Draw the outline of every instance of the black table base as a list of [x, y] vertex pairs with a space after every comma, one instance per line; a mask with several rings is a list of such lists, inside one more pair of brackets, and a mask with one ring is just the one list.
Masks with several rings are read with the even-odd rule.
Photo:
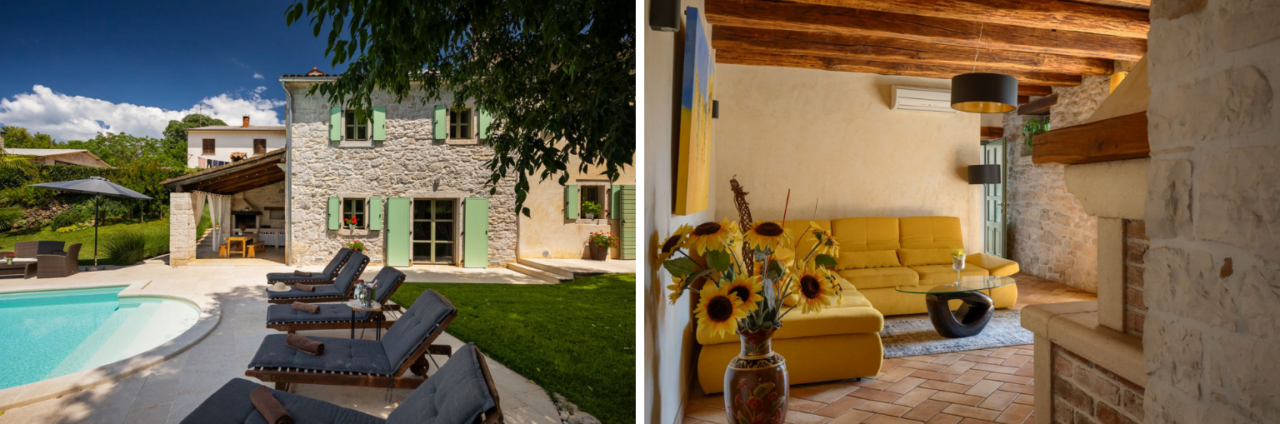
[[[926, 295], [927, 308], [933, 325], [940, 335], [950, 338], [970, 337], [979, 334], [991, 319], [994, 310], [992, 298], [980, 292], [972, 292], [940, 293]], [[949, 300], [960, 300], [964, 303], [954, 312], [949, 309]]]

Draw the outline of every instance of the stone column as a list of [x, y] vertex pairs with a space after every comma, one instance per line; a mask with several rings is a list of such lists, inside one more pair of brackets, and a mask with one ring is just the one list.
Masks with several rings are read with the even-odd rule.
[[196, 230], [199, 218], [193, 214], [192, 193], [183, 193], [175, 192], [170, 194], [170, 265], [174, 267], [186, 265], [196, 258]]

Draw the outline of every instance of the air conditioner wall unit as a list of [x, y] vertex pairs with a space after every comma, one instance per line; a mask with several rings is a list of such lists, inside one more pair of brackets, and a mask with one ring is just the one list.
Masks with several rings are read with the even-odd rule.
[[954, 113], [957, 111], [951, 108], [950, 101], [950, 90], [900, 86], [894, 84], [892, 92], [892, 109], [937, 112]]

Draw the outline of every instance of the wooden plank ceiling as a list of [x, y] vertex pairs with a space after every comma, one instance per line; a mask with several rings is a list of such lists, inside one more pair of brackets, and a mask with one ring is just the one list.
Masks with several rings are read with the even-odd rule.
[[169, 191], [176, 192], [203, 191], [212, 193], [229, 195], [285, 181], [285, 172], [277, 165], [285, 163], [284, 149], [279, 149], [268, 154], [178, 177], [161, 182]]
[[1041, 96], [1051, 94], [1051, 86], [1079, 86], [1083, 75], [1111, 75], [1114, 60], [1138, 61], [1146, 52], [1150, 0], [792, 0], [706, 0], [706, 17], [712, 28], [717, 63], [763, 66], [774, 66], [938, 78], [947, 78], [972, 71], [1001, 73], [1019, 78], [1019, 94]]

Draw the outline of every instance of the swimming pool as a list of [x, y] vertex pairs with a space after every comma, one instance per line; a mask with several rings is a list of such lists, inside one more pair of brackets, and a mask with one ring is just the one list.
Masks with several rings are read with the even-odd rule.
[[195, 306], [187, 302], [157, 297], [118, 297], [124, 286], [103, 288], [58, 290], [0, 295], [0, 390], [98, 367], [145, 352], [174, 338], [193, 326], [200, 316]]

